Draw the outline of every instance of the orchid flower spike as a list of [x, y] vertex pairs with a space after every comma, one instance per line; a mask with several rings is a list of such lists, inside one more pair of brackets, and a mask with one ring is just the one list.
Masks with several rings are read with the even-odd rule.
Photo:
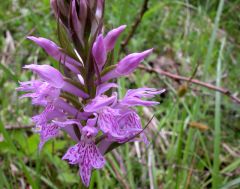
[[102, 169], [106, 163], [105, 154], [117, 147], [129, 142], [137, 141], [149, 144], [147, 137], [148, 133], [142, 128], [142, 121], [135, 108], [138, 106], [154, 106], [160, 103], [155, 100], [150, 100], [166, 91], [153, 88], [149, 88], [129, 89], [123, 98], [119, 99], [117, 91], [118, 85], [111, 80], [133, 73], [140, 63], [152, 53], [153, 49], [146, 50], [142, 52], [129, 54], [114, 65], [113, 58], [114, 47], [119, 37], [126, 27], [125, 25], [120, 26], [112, 30], [105, 34], [103, 28], [103, 18], [105, 0], [75, 0], [69, 1], [55, 0], [51, 0], [51, 5], [57, 19], [58, 24], [59, 42], [60, 46], [46, 38], [29, 36], [28, 39], [40, 46], [46, 53], [54, 59], [59, 62], [59, 66], [55, 67], [48, 65], [42, 65], [32, 64], [24, 66], [24, 68], [33, 72], [39, 77], [35, 80], [20, 82], [17, 91], [26, 92], [19, 98], [30, 98], [33, 105], [42, 107], [43, 111], [37, 115], [33, 116], [32, 120], [36, 126], [34, 131], [40, 135], [39, 151], [43, 148], [45, 143], [54, 138], [59, 136], [61, 132], [67, 133], [74, 143], [66, 152], [62, 159], [67, 161], [68, 163], [79, 167], [79, 174], [83, 184], [88, 187], [91, 181], [91, 174], [94, 169]]

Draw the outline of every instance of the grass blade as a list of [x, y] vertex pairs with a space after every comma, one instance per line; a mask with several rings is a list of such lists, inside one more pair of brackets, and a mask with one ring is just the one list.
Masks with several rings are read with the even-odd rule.
[[0, 63], [0, 69], [2, 69], [6, 74], [8, 76], [13, 79], [16, 83], [18, 82], [18, 78], [14, 72], [6, 66], [4, 64]]
[[219, 27], [219, 24], [220, 20], [224, 5], [224, 0], [221, 0], [219, 3], [219, 4], [216, 17], [215, 18], [214, 26], [210, 40], [208, 49], [207, 54], [205, 61], [205, 73], [208, 73], [209, 67], [210, 61], [211, 63], [212, 54], [213, 50], [217, 35], [217, 31]]
[[231, 189], [236, 186], [236, 189], [239, 185], [240, 187], [240, 178], [237, 178], [229, 182], [220, 188], [221, 189]]
[[[215, 119], [214, 138], [214, 155], [213, 166], [212, 179], [213, 177], [212, 183], [213, 189], [218, 189], [220, 184], [220, 177], [219, 179], [220, 174], [219, 170], [220, 162], [220, 154], [221, 136], [221, 94], [218, 92], [216, 92], [215, 109]], [[222, 58], [222, 54], [224, 47], [225, 43], [225, 39], [223, 39], [220, 50], [217, 65], [217, 79], [216, 77], [217, 82], [216, 84], [219, 88], [221, 84], [221, 70]]]

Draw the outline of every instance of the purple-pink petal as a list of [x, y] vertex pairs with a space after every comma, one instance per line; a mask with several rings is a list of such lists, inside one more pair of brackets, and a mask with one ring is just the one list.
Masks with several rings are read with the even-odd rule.
[[[85, 149], [84, 153], [80, 156], [79, 169], [80, 167], [79, 173], [80, 171], [80, 175], [84, 184], [84, 185], [88, 187], [90, 182], [91, 176], [91, 171], [93, 168], [98, 169], [102, 168], [105, 164], [105, 159], [102, 155], [97, 147], [93, 142], [90, 143], [86, 143]], [[83, 141], [82, 143], [84, 143]]]
[[53, 123], [54, 123], [60, 127], [64, 128], [65, 127], [70, 125], [74, 125], [74, 124], [78, 126], [80, 127], [78, 128], [82, 128], [82, 126], [79, 120], [74, 120], [66, 119], [68, 120], [60, 121], [53, 121]]
[[75, 73], [80, 73], [78, 69], [76, 68], [79, 66], [81, 66], [80, 62], [79, 62], [74, 59], [63, 53], [57, 45], [53, 42], [52, 41], [45, 38], [39, 37], [30, 36], [26, 38], [34, 42], [44, 49], [46, 52], [48, 54], [56, 60], [58, 61], [62, 61], [60, 62], [65, 65], [71, 70]]
[[104, 167], [105, 163], [105, 159], [101, 153], [100, 152], [96, 145], [93, 143], [91, 143], [88, 148], [88, 158], [90, 159], [92, 167], [96, 169], [100, 169]]
[[21, 86], [16, 89], [18, 91], [24, 91], [26, 92], [36, 90], [42, 83], [42, 81], [34, 80], [33, 81], [19, 82], [20, 85]]
[[104, 82], [108, 81], [112, 79], [117, 78], [121, 76], [126, 76], [132, 73], [137, 67], [148, 55], [152, 53], [153, 49], [150, 49], [140, 53], [135, 53], [128, 55], [121, 60], [120, 61], [117, 65], [115, 69], [114, 69], [102, 76], [101, 81]]
[[76, 130], [75, 130], [77, 126], [77, 129], [79, 129], [79, 132], [82, 128], [82, 126], [79, 120], [74, 120], [66, 119], [68, 120], [61, 121], [57, 121], [53, 120], [52, 122], [56, 124], [57, 125], [69, 135], [74, 141], [79, 142], [80, 138], [80, 136], [77, 136]]
[[75, 129], [76, 125], [69, 125], [65, 127], [60, 128], [62, 129], [61, 130], [65, 131], [71, 138], [72, 139], [76, 142], [79, 142], [80, 140], [80, 135], [79, 137], [76, 133], [76, 130]]
[[[120, 114], [121, 110], [117, 110], [110, 108], [104, 108], [99, 114], [98, 121], [98, 125], [100, 129], [101, 129], [103, 133], [107, 134], [108, 140], [113, 141], [115, 141], [119, 143], [123, 143], [129, 141], [136, 141], [135, 136], [141, 133], [141, 140], [145, 142], [146, 143], [148, 143], [146, 137], [142, 132], [142, 128], [140, 118], [136, 113], [136, 112], [130, 109], [126, 109], [122, 110], [122, 114]], [[101, 148], [102, 154], [104, 151], [104, 144]]]
[[159, 102], [153, 101], [143, 100], [136, 97], [128, 97], [118, 103], [124, 106], [130, 106], [128, 107], [137, 106], [153, 106], [159, 104]]
[[50, 123], [52, 124], [44, 124], [40, 126], [40, 140], [39, 149], [40, 151], [45, 143], [46, 142], [51, 139], [57, 136], [58, 136], [60, 128], [59, 130], [59, 128], [56, 124]]
[[82, 45], [84, 45], [83, 37], [84, 33], [83, 35], [84, 30], [82, 26], [80, 21], [79, 20], [76, 8], [76, 0], [73, 0], [72, 3], [72, 13], [71, 11], [72, 16], [72, 20], [74, 29], [76, 34]]
[[90, 97], [89, 96], [89, 95], [80, 89], [73, 85], [69, 83], [64, 81], [64, 85], [62, 86], [62, 90], [66, 91], [70, 93], [79, 97], [86, 98]]
[[86, 160], [83, 161], [82, 164], [79, 164], [79, 174], [82, 180], [83, 184], [87, 187], [89, 186], [91, 178], [91, 174], [92, 168], [90, 164], [90, 161], [86, 159]]
[[119, 78], [117, 77], [123, 76], [117, 72], [116, 73], [116, 69], [114, 69], [110, 71], [101, 77], [101, 80], [103, 83], [108, 81], [112, 79]]
[[139, 88], [137, 89], [129, 89], [126, 94], [126, 96], [134, 96], [140, 98], [146, 97], [147, 98], [152, 98], [156, 95], [164, 93], [167, 90], [163, 89], [159, 90], [155, 88]]
[[45, 106], [49, 103], [52, 103], [57, 100], [60, 94], [60, 90], [52, 86], [46, 82], [40, 81], [31, 81], [33, 82], [28, 82], [20, 83], [20, 87], [17, 90], [29, 92], [26, 94], [21, 96], [20, 98], [24, 98], [28, 97], [32, 98], [32, 104], [36, 105]]
[[32, 118], [33, 122], [37, 125], [41, 125], [46, 123], [56, 118], [64, 118], [65, 116], [65, 114], [59, 110], [54, 107], [53, 105], [49, 104], [45, 107], [45, 108], [41, 114], [36, 115], [33, 117]]
[[81, 66], [81, 64], [79, 62], [65, 54], [61, 52], [59, 47], [52, 41], [48, 39], [40, 37], [29, 36], [26, 38], [34, 42], [44, 49], [48, 54], [58, 61], [60, 61], [62, 59], [63, 62], [64, 60], [70, 64], [72, 64], [77, 66]]
[[102, 109], [100, 113], [99, 114], [98, 121], [98, 125], [101, 130], [106, 134], [113, 135], [115, 135], [115, 130], [118, 126], [118, 124], [117, 119], [119, 115], [118, 111], [109, 107], [105, 107], [107, 108]]
[[95, 127], [97, 122], [98, 117], [97, 114], [94, 113], [93, 115], [94, 117], [93, 118], [89, 118], [87, 121], [86, 125], [91, 127]]
[[104, 43], [107, 51], [109, 51], [113, 50], [115, 44], [120, 34], [125, 30], [126, 26], [127, 25], [123, 25], [121, 26], [110, 31], [109, 31], [104, 39]]
[[152, 98], [157, 95], [161, 94], [166, 91], [164, 90], [166, 89], [159, 90], [152, 88], [141, 88], [137, 89], [132, 89], [128, 90], [125, 96], [119, 103], [120, 105], [132, 107], [130, 106], [151, 106], [159, 104], [159, 102], [153, 101], [144, 100], [141, 98]]
[[144, 140], [145, 144], [148, 144], [148, 141], [145, 135], [142, 131], [141, 121], [140, 118], [136, 112], [132, 110], [130, 110], [128, 111], [120, 117], [118, 121], [119, 125], [119, 131], [121, 134], [126, 136], [126, 138], [121, 142], [125, 142], [127, 140], [134, 140], [134, 137], [141, 132], [140, 136], [143, 142]]
[[117, 88], [119, 86], [117, 84], [113, 83], [104, 83], [99, 85], [98, 84], [96, 91], [96, 96], [98, 96], [103, 94], [109, 90], [109, 89], [113, 88]]
[[92, 52], [93, 56], [98, 67], [99, 71], [101, 71], [106, 61], [107, 57], [106, 49], [105, 46], [103, 36], [101, 33], [97, 38], [93, 45]]
[[115, 101], [116, 103], [117, 98], [116, 94], [109, 97], [101, 95], [103, 96], [97, 96], [89, 103], [84, 107], [84, 111], [87, 112], [97, 112], [103, 108], [109, 106], [111, 106]]
[[140, 53], [134, 53], [129, 55], [125, 57], [117, 64], [116, 71], [118, 73], [121, 75], [128, 75], [134, 71], [137, 67], [141, 61], [142, 61], [148, 56], [152, 53], [153, 49], [149, 49], [149, 50], [144, 51]]
[[102, 168], [105, 164], [105, 159], [93, 141], [88, 142], [80, 141], [79, 143], [72, 147], [68, 149], [68, 150], [62, 159], [66, 160], [71, 164], [78, 164], [79, 166], [79, 173], [85, 186], [89, 186], [90, 181], [91, 177], [91, 172], [93, 168], [98, 169]]
[[83, 156], [83, 154], [85, 150], [85, 143], [84, 145], [81, 143], [79, 143], [69, 148], [65, 154], [62, 159], [65, 160], [66, 160], [71, 164], [78, 164], [80, 160], [80, 156]]
[[29, 69], [38, 74], [40, 78], [47, 82], [53, 86], [57, 88], [62, 88], [64, 86], [64, 82], [62, 74], [56, 69], [48, 65], [39, 65], [32, 64], [24, 66], [24, 68]]
[[97, 135], [98, 133], [98, 129], [94, 127], [86, 125], [86, 126], [83, 127], [81, 131], [82, 135], [83, 135], [85, 140], [91, 139]]

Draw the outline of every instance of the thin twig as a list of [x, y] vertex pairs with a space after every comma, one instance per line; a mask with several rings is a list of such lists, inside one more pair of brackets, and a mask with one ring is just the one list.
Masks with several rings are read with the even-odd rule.
[[31, 125], [25, 126], [18, 125], [16, 126], [6, 125], [5, 128], [7, 130], [22, 130], [23, 128], [23, 130], [27, 129], [31, 129], [35, 127], [35, 125]]
[[112, 151], [115, 158], [119, 164], [120, 166], [121, 172], [122, 170], [123, 175], [126, 175], [127, 173], [126, 168], [124, 164], [124, 162], [122, 156], [118, 153], [116, 149]]
[[124, 188], [129, 189], [130, 189], [130, 187], [123, 176], [121, 175], [115, 166], [113, 161], [112, 160], [112, 159], [107, 157], [107, 161], [110, 163], [111, 167], [113, 170], [118, 180], [124, 187]]
[[121, 51], [125, 51], [126, 49], [126, 47], [131, 39], [135, 33], [137, 29], [137, 28], [139, 25], [145, 12], [148, 10], [148, 4], [149, 0], [144, 0], [142, 6], [141, 10], [137, 16], [131, 28], [129, 33], [124, 41], [122, 42], [121, 47]]
[[240, 104], [240, 99], [232, 94], [228, 89], [218, 87], [214, 85], [207, 83], [204, 82], [196, 79], [193, 79], [186, 77], [174, 74], [158, 69], [148, 68], [144, 66], [139, 66], [139, 68], [143, 69], [149, 72], [153, 72], [158, 74], [163, 75], [169, 78], [176, 80], [180, 80], [185, 81], [202, 86], [203, 87], [216, 91], [217, 91], [225, 95], [230, 98], [237, 103]]

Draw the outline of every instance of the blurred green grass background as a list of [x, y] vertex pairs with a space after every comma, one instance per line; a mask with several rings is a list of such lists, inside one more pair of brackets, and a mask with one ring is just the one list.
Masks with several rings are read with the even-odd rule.
[[[154, 115], [156, 116], [147, 129], [147, 134], [151, 144], [146, 148], [143, 144], [134, 143], [123, 146], [106, 156], [108, 163], [102, 171], [94, 171], [90, 188], [124, 188], [203, 189], [207, 188], [224, 189], [240, 188], [240, 116], [239, 105], [223, 94], [195, 85], [190, 84], [186, 87], [185, 82], [175, 81], [162, 75], [139, 70], [128, 78], [119, 80], [121, 95], [128, 88], [135, 88], [144, 86], [160, 88], [167, 88], [167, 95], [157, 98], [162, 104], [152, 109], [138, 108], [144, 124]], [[18, 81], [26, 81], [35, 76], [22, 70], [22, 66], [34, 62], [41, 64], [51, 64], [52, 60], [38, 47], [25, 39], [29, 35], [41, 36], [57, 41], [56, 29], [57, 25], [50, 10], [49, 0], [7, 0], [1, 2], [0, 7], [0, 123], [0, 188], [80, 188], [80, 179], [77, 174], [77, 167], [71, 167], [60, 158], [72, 143], [66, 136], [48, 142], [40, 154], [37, 149], [39, 137], [31, 131], [31, 116], [39, 112], [38, 108], [32, 107], [29, 100], [18, 100], [19, 94], [14, 90], [18, 85]], [[127, 52], [141, 51], [148, 48], [154, 47], [155, 53], [144, 62], [144, 66], [149, 66], [182, 76], [191, 77], [196, 69], [195, 79], [228, 89], [234, 95], [239, 95], [240, 81], [240, 52], [240, 1], [208, 0], [150, 0], [146, 11], [137, 30], [127, 47]], [[115, 27], [121, 24], [127, 24], [128, 28], [121, 38], [126, 37], [141, 8], [142, 0], [106, 0], [105, 23], [107, 29]], [[125, 55], [121, 52], [118, 59]]]

